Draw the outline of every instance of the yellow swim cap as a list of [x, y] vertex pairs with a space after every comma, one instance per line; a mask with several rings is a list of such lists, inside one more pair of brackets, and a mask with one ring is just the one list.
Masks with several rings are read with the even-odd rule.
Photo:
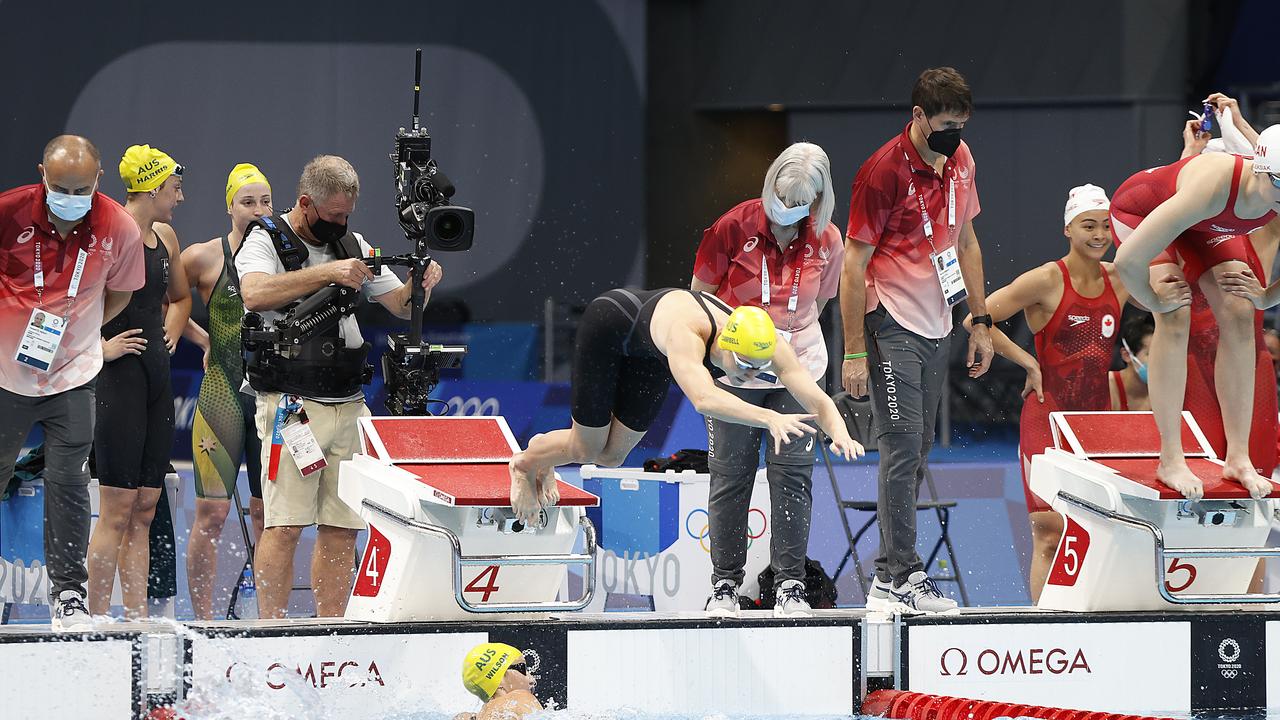
[[769, 314], [761, 308], [752, 306], [741, 306], [731, 312], [718, 339], [718, 346], [722, 349], [731, 351], [744, 358], [755, 360], [770, 359], [774, 354], [777, 340], [775, 326]]
[[175, 162], [169, 155], [148, 145], [134, 145], [127, 149], [119, 164], [119, 171], [127, 191], [133, 193], [150, 191], [159, 187], [171, 175], [183, 175], [183, 167]]
[[270, 192], [270, 185], [266, 177], [255, 165], [248, 163], [240, 163], [233, 168], [229, 174], [226, 189], [226, 201], [228, 210], [236, 193], [246, 185], [254, 183], [266, 184]]
[[482, 643], [471, 650], [464, 659], [462, 670], [462, 679], [465, 688], [484, 702], [490, 700], [502, 681], [506, 670], [510, 665], [524, 661], [522, 652], [513, 646], [500, 643]]

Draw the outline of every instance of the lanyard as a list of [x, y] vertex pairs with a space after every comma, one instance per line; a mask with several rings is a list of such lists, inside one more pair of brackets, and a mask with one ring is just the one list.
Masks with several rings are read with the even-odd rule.
[[[794, 316], [798, 307], [798, 298], [804, 258], [800, 257], [795, 270], [792, 285], [792, 291], [787, 303], [787, 309], [789, 314], [788, 323], [788, 330], [794, 330]], [[770, 304], [771, 294], [769, 271], [767, 265], [767, 252], [765, 248], [765, 243], [760, 243], [762, 252], [761, 279], [761, 304], [767, 310]]]
[[[63, 314], [64, 319], [70, 316], [70, 310], [76, 296], [77, 296], [88, 254], [82, 246], [78, 251], [74, 270], [67, 290], [66, 307]], [[38, 305], [43, 306], [44, 275], [43, 271], [42, 252], [43, 241], [37, 237], [34, 242], [34, 284], [37, 295]]]
[[[936, 254], [937, 248], [934, 242], [934, 235], [932, 222], [927, 210], [922, 190], [917, 190], [915, 194], [922, 218], [923, 229], [926, 239]], [[956, 223], [955, 214], [956, 209], [955, 186], [954, 174], [947, 184], [949, 189], [947, 202], [948, 232], [948, 240], [954, 232]], [[903, 153], [909, 168], [912, 168], [910, 159], [904, 149]], [[911, 185], [914, 189], [914, 180]]]

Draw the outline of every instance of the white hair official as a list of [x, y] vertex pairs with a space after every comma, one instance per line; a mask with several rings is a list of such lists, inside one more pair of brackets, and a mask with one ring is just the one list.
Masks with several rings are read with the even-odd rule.
[[778, 212], [788, 206], [816, 203], [810, 213], [815, 233], [820, 235], [830, 221], [834, 210], [835, 199], [831, 189], [830, 161], [824, 150], [816, 144], [800, 142], [787, 147], [772, 163], [765, 176], [762, 193], [762, 199], [766, 212], [775, 223]]

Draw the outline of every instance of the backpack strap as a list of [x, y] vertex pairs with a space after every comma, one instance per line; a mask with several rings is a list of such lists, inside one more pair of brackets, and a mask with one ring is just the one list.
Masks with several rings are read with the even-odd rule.
[[250, 223], [245, 230], [244, 237], [248, 237], [254, 228], [262, 228], [269, 235], [278, 256], [287, 271], [295, 271], [301, 269], [305, 263], [309, 254], [304, 243], [299, 239], [282, 216], [264, 217]]

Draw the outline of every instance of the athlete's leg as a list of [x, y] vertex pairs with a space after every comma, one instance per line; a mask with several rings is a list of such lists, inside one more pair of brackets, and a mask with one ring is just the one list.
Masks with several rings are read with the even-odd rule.
[[1037, 604], [1050, 570], [1057, 547], [1060, 541], [1064, 525], [1061, 514], [1053, 511], [1038, 511], [1029, 514], [1033, 544], [1029, 585], [1032, 602]]
[[150, 526], [156, 510], [156, 506], [163, 488], [141, 487], [135, 492], [133, 508], [130, 513], [129, 523], [118, 552], [118, 564], [125, 615], [130, 619], [147, 617], [147, 590], [150, 559]]
[[[1167, 313], [1155, 313], [1155, 330], [1151, 341], [1149, 367], [1149, 396], [1154, 417], [1161, 438], [1160, 459], [1156, 475], [1162, 482], [1190, 499], [1197, 499], [1203, 495], [1202, 483], [1187, 466], [1181, 442], [1181, 413], [1185, 395], [1187, 372], [1187, 351], [1190, 323], [1190, 308], [1185, 306]], [[1184, 277], [1182, 270], [1176, 265], [1166, 263], [1150, 267], [1150, 275], [1153, 286], [1171, 274], [1180, 279]]]
[[106, 615], [110, 609], [110, 600], [117, 573], [117, 562], [123, 541], [129, 526], [138, 491], [134, 489], [99, 485], [99, 516], [88, 545], [87, 560], [89, 581], [87, 603], [91, 615]]
[[1249, 439], [1252, 422], [1257, 353], [1254, 324], [1255, 307], [1248, 299], [1223, 292], [1218, 282], [1224, 272], [1248, 270], [1247, 264], [1240, 261], [1218, 263], [1200, 277], [1199, 285], [1210, 305], [1219, 328], [1218, 348], [1215, 361], [1214, 377], [1226, 441], [1226, 453], [1223, 477], [1239, 482], [1256, 498], [1264, 497], [1271, 492], [1271, 483], [1258, 473], [1249, 455]]
[[227, 499], [198, 497], [195, 502], [195, 517], [187, 545], [187, 568], [190, 596], [193, 612], [197, 620], [212, 620], [212, 592], [216, 572], [217, 550], [217, 540], [220, 536], [232, 503]]

